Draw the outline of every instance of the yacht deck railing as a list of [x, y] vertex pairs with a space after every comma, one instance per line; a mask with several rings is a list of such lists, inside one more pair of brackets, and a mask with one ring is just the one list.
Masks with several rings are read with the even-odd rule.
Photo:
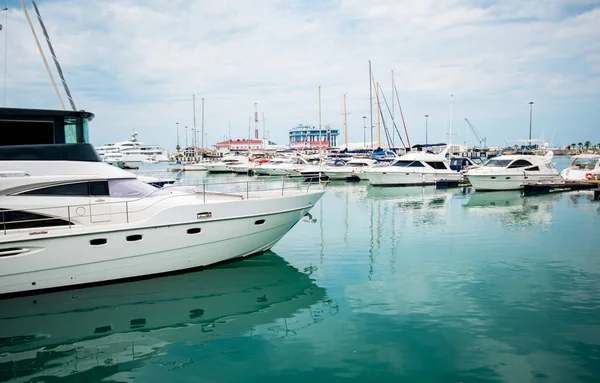
[[[108, 223], [130, 223], [132, 215], [141, 213], [166, 200], [180, 197], [185, 194], [175, 194], [157, 195], [170, 190], [186, 192], [198, 196], [202, 195], [202, 203], [218, 202], [223, 201], [228, 197], [237, 198], [241, 200], [253, 197], [260, 197], [260, 193], [269, 193], [268, 197], [285, 196], [286, 191], [300, 191], [308, 193], [315, 185], [320, 185], [319, 181], [293, 182], [281, 176], [281, 180], [266, 179], [240, 181], [220, 182], [208, 182], [164, 187], [142, 197], [117, 201], [105, 202], [101, 201], [105, 196], [88, 196], [91, 200], [87, 203], [15, 209], [0, 209], [1, 225], [2, 234], [6, 235], [33, 229], [40, 229], [40, 232], [30, 232], [29, 235], [46, 234], [48, 229], [62, 229], [82, 225], [73, 223], [73, 219], [89, 219], [89, 224]], [[221, 196], [221, 199], [211, 198]], [[94, 207], [97, 212], [93, 213]]]

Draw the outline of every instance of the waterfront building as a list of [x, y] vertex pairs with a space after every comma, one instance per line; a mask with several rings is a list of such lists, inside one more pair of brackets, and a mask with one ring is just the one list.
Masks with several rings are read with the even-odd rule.
[[328, 125], [324, 128], [320, 129], [313, 126], [299, 124], [299, 125], [289, 130], [289, 146], [293, 149], [327, 149], [333, 147], [337, 147], [337, 139], [340, 133], [338, 129], [333, 129]]
[[219, 142], [215, 145], [217, 153], [224, 153], [240, 151], [254, 151], [275, 150], [280, 148], [277, 144], [267, 139], [233, 139]]

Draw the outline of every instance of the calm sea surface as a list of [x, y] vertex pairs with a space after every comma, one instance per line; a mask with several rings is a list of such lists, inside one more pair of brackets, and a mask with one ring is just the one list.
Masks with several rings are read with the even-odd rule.
[[[518, 192], [474, 193], [469, 189], [436, 190], [430, 187], [372, 188], [362, 183], [333, 182], [326, 186], [328, 192], [312, 211], [316, 224], [301, 222], [271, 251], [249, 259], [191, 273], [135, 282], [0, 301], [0, 381], [31, 382], [428, 382], [600, 382], [600, 202], [593, 202], [589, 192], [564, 193], [522, 198]], [[568, 159], [556, 158], [557, 168], [564, 168]]]

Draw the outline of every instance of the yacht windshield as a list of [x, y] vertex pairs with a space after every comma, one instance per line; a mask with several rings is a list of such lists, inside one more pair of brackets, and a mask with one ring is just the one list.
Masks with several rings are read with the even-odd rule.
[[136, 179], [112, 179], [108, 181], [110, 197], [119, 198], [130, 198], [134, 197], [138, 198], [145, 197], [150, 195], [155, 196], [161, 196], [171, 194], [168, 192], [160, 189]]
[[594, 170], [596, 163], [599, 160], [595, 158], [576, 158], [578, 159], [574, 159], [570, 166], [572, 168], [578, 169], [581, 170]]
[[491, 159], [486, 162], [483, 166], [488, 167], [501, 167], [503, 168], [508, 166], [512, 161], [513, 160], [501, 159]]

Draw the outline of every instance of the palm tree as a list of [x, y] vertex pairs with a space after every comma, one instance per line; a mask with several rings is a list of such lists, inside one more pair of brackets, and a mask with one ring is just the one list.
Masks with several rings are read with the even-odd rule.
[[584, 145], [586, 149], [589, 149], [591, 145], [591, 142], [590, 141], [586, 141]]
[[599, 150], [600, 148], [600, 144], [599, 142], [596, 146], [598, 147]]
[[583, 144], [580, 142], [577, 144], [580, 149], [584, 148], [583, 147]]
[[576, 144], [574, 143], [572, 143], [571, 146], [571, 148], [575, 149], [576, 148]]

